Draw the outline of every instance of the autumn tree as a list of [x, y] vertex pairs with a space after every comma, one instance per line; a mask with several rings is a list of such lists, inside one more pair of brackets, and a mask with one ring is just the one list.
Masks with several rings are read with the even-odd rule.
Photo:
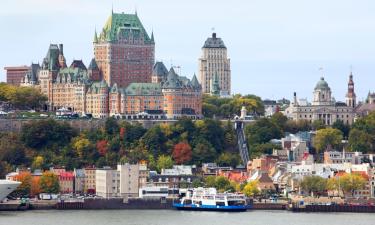
[[41, 192], [46, 193], [59, 193], [60, 188], [59, 183], [58, 176], [55, 174], [51, 172], [44, 172], [41, 177], [40, 180], [40, 188]]
[[251, 181], [247, 183], [243, 188], [242, 192], [248, 197], [253, 197], [259, 194], [258, 181]]
[[105, 140], [101, 140], [96, 143], [96, 147], [98, 151], [98, 153], [102, 156], [103, 156], [107, 153], [108, 149], [108, 142]]
[[177, 164], [182, 164], [188, 162], [192, 159], [192, 150], [189, 144], [185, 142], [180, 142], [174, 146], [172, 156], [174, 160]]
[[31, 191], [32, 181], [32, 176], [30, 172], [20, 172], [19, 174], [15, 176], [15, 180], [21, 182], [21, 183], [14, 192], [13, 194], [12, 192], [12, 196], [16, 197], [20, 197], [29, 196]]
[[83, 157], [87, 156], [88, 151], [92, 148], [92, 145], [89, 139], [82, 135], [79, 136], [72, 139], [72, 145], [77, 154], [80, 158], [85, 158]]
[[164, 155], [162, 155], [158, 157], [156, 164], [157, 164], [157, 168], [159, 172], [163, 169], [167, 169], [172, 168], [173, 164], [173, 162], [172, 157]]
[[332, 128], [324, 128], [326, 129], [322, 129], [318, 130], [314, 139], [314, 144], [315, 148], [319, 151], [323, 151], [327, 149], [335, 148], [339, 147], [342, 141], [343, 137], [342, 132], [339, 130]]
[[343, 190], [345, 193], [349, 193], [353, 196], [355, 191], [358, 190], [364, 189], [366, 184], [366, 179], [359, 174], [355, 174], [353, 173], [349, 174], [347, 173], [341, 177], [340, 180], [340, 185]]

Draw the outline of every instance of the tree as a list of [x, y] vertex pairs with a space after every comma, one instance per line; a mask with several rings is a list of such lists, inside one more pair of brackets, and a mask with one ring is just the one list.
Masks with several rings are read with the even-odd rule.
[[70, 143], [71, 139], [77, 135], [76, 130], [72, 128], [69, 124], [65, 123], [58, 122], [52, 119], [42, 120], [33, 121], [23, 125], [21, 132], [21, 139], [25, 144], [26, 146], [37, 149], [41, 149], [45, 147], [49, 147], [53, 145], [62, 146], [66, 144], [66, 143]]
[[196, 164], [201, 165], [202, 163], [209, 162], [213, 162], [215, 158], [215, 154], [216, 154], [215, 150], [209, 142], [204, 139], [202, 140], [200, 140], [195, 146], [192, 153], [193, 162]]
[[30, 172], [20, 172], [19, 174], [15, 176], [15, 180], [21, 182], [21, 183], [17, 188], [12, 194], [12, 196], [17, 197], [27, 197], [30, 195], [32, 183], [32, 177]]
[[166, 152], [165, 143], [167, 139], [159, 126], [155, 126], [151, 128], [147, 130], [147, 131], [143, 136], [141, 140], [150, 153], [152, 153], [154, 157], [156, 157], [161, 154], [165, 154]]
[[171, 157], [170, 156], [163, 155], [159, 156], [159, 157], [157, 161], [157, 168], [159, 172], [163, 169], [167, 169], [172, 168], [173, 164], [173, 161]]
[[258, 181], [250, 181], [252, 182], [248, 182], [243, 188], [243, 193], [248, 197], [253, 197], [259, 194]]
[[215, 183], [215, 187], [219, 192], [232, 191], [234, 189], [230, 182], [228, 178], [222, 176], [218, 176], [217, 178], [216, 176]]
[[239, 155], [237, 154], [233, 154], [228, 152], [224, 152], [223, 154], [222, 152], [216, 160], [216, 163], [220, 166], [229, 166], [234, 167], [238, 165], [239, 165], [240, 161]]
[[27, 160], [25, 152], [25, 148], [23, 144], [19, 139], [18, 135], [17, 135], [13, 133], [8, 133], [1, 136], [0, 137], [0, 161], [5, 161], [10, 164], [13, 165], [21, 165], [27, 162]]
[[44, 165], [44, 160], [43, 156], [38, 156], [34, 157], [34, 159], [32, 163], [32, 168], [35, 169], [42, 169]]
[[277, 112], [273, 114], [271, 118], [271, 122], [275, 124], [277, 126], [282, 130], [284, 131], [286, 127], [286, 122], [287, 124], [288, 119], [284, 114], [280, 112]]
[[300, 184], [301, 188], [309, 194], [313, 195], [315, 193], [319, 193], [317, 194], [324, 192], [327, 188], [327, 179], [317, 176], [305, 176], [302, 180]]
[[84, 136], [80, 135], [82, 136], [80, 136], [73, 138], [72, 143], [73, 141], [73, 147], [76, 152], [80, 158], [83, 158], [88, 155], [89, 150], [92, 149], [92, 145], [90, 141]]
[[342, 141], [343, 137], [342, 132], [339, 130], [332, 128], [324, 128], [326, 129], [322, 129], [318, 130], [314, 139], [314, 143], [315, 147], [318, 151], [323, 151], [327, 149], [335, 148], [339, 147]]
[[204, 185], [206, 188], [210, 188], [215, 187], [216, 177], [214, 176], [208, 176], [204, 178]]
[[108, 151], [108, 144], [107, 140], [101, 140], [96, 143], [96, 147], [98, 151], [98, 153], [102, 156], [104, 156]]
[[343, 137], [347, 139], [349, 136], [350, 129], [350, 125], [346, 124], [341, 120], [337, 120], [332, 124], [332, 128], [333, 128], [337, 129], [341, 131], [343, 135]]
[[177, 144], [174, 147], [172, 155], [174, 160], [177, 164], [182, 164], [188, 162], [192, 159], [192, 152], [191, 148], [189, 144], [185, 142], [181, 142]]
[[318, 130], [326, 128], [326, 126], [322, 120], [315, 120], [314, 122], [313, 120], [312, 126], [313, 130]]
[[109, 118], [107, 118], [105, 122], [105, 130], [108, 135], [111, 135], [118, 134], [119, 130], [120, 132], [119, 126], [115, 118], [111, 117]]
[[347, 193], [351, 193], [352, 197], [354, 195], [354, 191], [364, 189], [366, 184], [366, 179], [359, 174], [354, 174], [352, 173], [350, 174], [347, 173], [341, 177], [340, 180], [340, 185], [345, 192]]
[[355, 128], [351, 130], [349, 136], [349, 144], [350, 150], [360, 152], [366, 153], [371, 151], [372, 149], [372, 143], [371, 145], [372, 138], [370, 134], [365, 131]]
[[44, 172], [41, 177], [40, 180], [40, 188], [41, 192], [46, 193], [59, 193], [60, 188], [59, 183], [58, 176], [51, 172]]
[[272, 123], [270, 119], [265, 118], [261, 118], [254, 123], [250, 124], [245, 127], [245, 134], [246, 134], [249, 145], [259, 144], [264, 143], [266, 143], [273, 139], [278, 139], [282, 137], [283, 133], [281, 129], [273, 123]]

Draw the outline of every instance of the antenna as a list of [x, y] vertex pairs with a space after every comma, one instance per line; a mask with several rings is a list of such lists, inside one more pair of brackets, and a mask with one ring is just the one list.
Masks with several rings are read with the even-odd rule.
[[321, 77], [324, 77], [324, 71], [323, 67], [319, 67], [319, 72], [321, 73]]

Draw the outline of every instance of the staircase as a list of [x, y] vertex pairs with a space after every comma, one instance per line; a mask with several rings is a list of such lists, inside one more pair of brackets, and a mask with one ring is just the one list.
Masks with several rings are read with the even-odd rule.
[[236, 122], [235, 120], [235, 128], [237, 136], [239, 151], [244, 166], [246, 167], [247, 163], [249, 160], [249, 153], [245, 136], [244, 131], [244, 125], [243, 121], [241, 121], [237, 120]]

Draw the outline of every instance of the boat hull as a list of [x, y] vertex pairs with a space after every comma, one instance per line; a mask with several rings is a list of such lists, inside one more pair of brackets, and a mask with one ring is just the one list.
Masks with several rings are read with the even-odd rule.
[[233, 212], [242, 212], [252, 208], [251, 205], [233, 206], [225, 206], [207, 205], [193, 205], [177, 204], [173, 204], [173, 207], [177, 209], [178, 210], [200, 211], [214, 211]]

